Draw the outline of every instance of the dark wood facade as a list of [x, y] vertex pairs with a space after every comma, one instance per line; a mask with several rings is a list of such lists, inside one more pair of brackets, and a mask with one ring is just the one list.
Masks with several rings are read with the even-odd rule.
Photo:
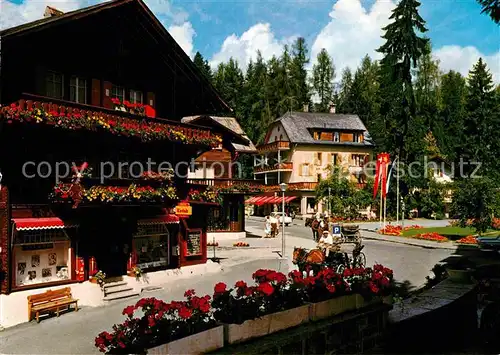
[[[194, 137], [208, 137], [213, 134], [209, 129], [179, 122], [183, 115], [204, 112], [218, 112], [229, 109], [187, 56], [141, 0], [118, 0], [2, 31], [2, 69], [0, 102], [5, 106], [14, 103], [35, 109], [70, 112], [75, 109], [94, 114], [104, 120], [114, 120], [120, 116], [139, 122], [149, 121], [167, 125], [184, 137], [184, 141], [146, 140], [128, 135], [81, 129], [63, 129], [43, 123], [12, 121], [0, 113], [0, 170], [3, 176], [0, 193], [0, 293], [8, 293], [14, 290], [49, 286], [51, 282], [19, 284], [19, 277], [29, 278], [31, 268], [40, 267], [46, 280], [65, 267], [68, 274], [65, 282], [84, 281], [97, 267], [111, 276], [124, 275], [131, 266], [138, 264], [137, 245], [143, 250], [150, 248], [167, 255], [158, 263], [141, 262], [152, 270], [159, 268], [173, 268], [206, 262], [206, 223], [195, 215], [203, 212], [195, 209], [193, 217], [182, 223], [169, 223], [160, 228], [157, 224], [143, 222], [173, 213], [173, 208], [179, 200], [185, 199], [190, 188], [186, 183], [188, 164], [175, 164], [189, 161], [211, 147], [206, 144], [196, 144]], [[93, 170], [92, 178], [82, 179], [81, 185], [87, 188], [94, 186], [113, 186], [122, 187], [155, 185], [136, 178], [131, 163], [137, 162], [136, 166], [147, 167], [148, 161], [158, 163], [167, 162], [176, 168], [173, 184], [177, 191], [177, 197], [158, 203], [137, 203], [81, 205], [54, 204], [48, 197], [57, 182], [55, 170], [62, 162], [79, 165], [86, 161]], [[15, 219], [44, 218], [50, 216], [78, 222], [78, 229], [65, 233], [68, 238], [63, 251], [56, 251], [53, 243], [48, 262], [44, 254], [36, 252], [35, 235], [27, 243], [18, 243]], [[154, 107], [154, 117], [146, 117], [126, 112], [115, 111], [111, 98], [121, 99]], [[189, 229], [200, 229], [200, 255], [186, 255], [184, 243]], [[20, 249], [29, 260], [17, 260], [16, 249]], [[122, 174], [120, 163], [127, 163], [128, 171]], [[113, 167], [114, 174], [103, 170]], [[136, 238], [151, 238], [146, 242]], [[158, 164], [150, 169], [156, 171]]]

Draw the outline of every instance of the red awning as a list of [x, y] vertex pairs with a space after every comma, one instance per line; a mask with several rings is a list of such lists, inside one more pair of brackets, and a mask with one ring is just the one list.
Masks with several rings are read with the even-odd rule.
[[78, 227], [78, 224], [63, 221], [57, 217], [47, 217], [45, 218], [20, 218], [12, 219], [16, 229], [20, 231], [25, 230], [31, 230], [54, 229], [73, 228]]
[[260, 197], [255, 196], [253, 197], [252, 197], [246, 200], [245, 203], [248, 204], [252, 204]]
[[297, 198], [297, 196], [290, 196], [285, 198], [285, 202], [288, 203], [293, 200]]
[[260, 197], [256, 202], [255, 200], [255, 204], [259, 206], [264, 204], [268, 203], [268, 200], [274, 197], [271, 196], [264, 196]]
[[178, 224], [180, 220], [178, 216], [174, 214], [167, 214], [165, 215], [157, 216], [152, 218], [144, 219], [142, 219], [138, 221], [138, 225], [145, 225], [166, 224]]

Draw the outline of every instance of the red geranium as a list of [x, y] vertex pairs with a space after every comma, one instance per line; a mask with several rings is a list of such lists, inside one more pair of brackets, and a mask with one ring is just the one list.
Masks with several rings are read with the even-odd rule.
[[220, 282], [216, 284], [214, 288], [214, 292], [217, 294], [222, 293], [226, 291], [227, 285], [225, 283], [221, 282]]

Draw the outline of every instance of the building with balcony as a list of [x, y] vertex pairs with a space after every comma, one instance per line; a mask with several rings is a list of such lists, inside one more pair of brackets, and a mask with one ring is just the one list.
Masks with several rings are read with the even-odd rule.
[[213, 191], [212, 196], [217, 196], [218, 204], [210, 210], [207, 217], [208, 223], [208, 232], [207, 237], [209, 241], [227, 239], [238, 239], [246, 236], [245, 227], [245, 196], [253, 195], [261, 191], [261, 185], [258, 181], [242, 179], [242, 170], [238, 159], [243, 155], [252, 155], [257, 153], [257, 149], [234, 117], [222, 117], [205, 115], [184, 117], [181, 122], [200, 125], [209, 128], [213, 132], [219, 134], [222, 138], [220, 145], [202, 153], [193, 160], [188, 175], [188, 182], [201, 191]]
[[[0, 169], [2, 176], [0, 188], [0, 324], [8, 326], [27, 321], [26, 297], [70, 284], [73, 295], [83, 306], [92, 306], [141, 292], [141, 284], [128, 275], [137, 267], [148, 273], [149, 282], [165, 282], [170, 270], [207, 262], [207, 216], [212, 205], [200, 201], [190, 206], [178, 204], [187, 198], [191, 188], [187, 181], [188, 162], [204, 152], [221, 146], [223, 136], [206, 127], [181, 122], [182, 117], [213, 112], [229, 113], [230, 109], [205, 77], [141, 0], [114, 0], [64, 14], [49, 8], [40, 20], [0, 31], [2, 43], [0, 94]], [[106, 277], [120, 283], [111, 296], [103, 294], [99, 286], [92, 283], [92, 276], [101, 269]]]
[[[269, 128], [264, 143], [257, 147], [258, 153], [254, 158], [254, 178], [267, 186], [268, 195], [279, 190], [278, 185], [283, 182], [288, 184], [288, 195], [297, 197], [289, 202], [288, 208], [303, 216], [310, 215], [316, 211], [324, 211], [321, 202], [315, 202], [315, 189], [320, 181], [327, 178], [332, 165], [340, 166], [346, 174], [346, 177], [362, 186], [366, 181], [363, 167], [371, 158], [374, 146], [370, 138], [369, 133], [361, 120], [357, 115], [347, 114], [336, 114], [333, 105], [329, 113], [290, 112], [277, 119]], [[261, 213], [268, 213], [273, 204], [260, 200], [255, 203]]]

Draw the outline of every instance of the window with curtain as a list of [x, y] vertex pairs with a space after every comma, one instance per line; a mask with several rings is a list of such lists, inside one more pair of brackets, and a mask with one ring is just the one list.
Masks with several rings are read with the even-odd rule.
[[130, 90], [130, 101], [131, 103], [135, 103], [142, 104], [143, 102], [143, 94], [141, 91], [135, 90]]
[[70, 101], [73, 101], [79, 103], [86, 104], [87, 102], [87, 82], [85, 78], [80, 77], [76, 76], [72, 76], [70, 80]]
[[46, 84], [46, 95], [53, 98], [58, 99], [63, 99], [64, 91], [64, 76], [62, 73], [54, 71], [47, 71], [45, 80]]
[[111, 97], [120, 100], [120, 102], [123, 102], [125, 98], [125, 90], [123, 87], [114, 85], [112, 86]]

